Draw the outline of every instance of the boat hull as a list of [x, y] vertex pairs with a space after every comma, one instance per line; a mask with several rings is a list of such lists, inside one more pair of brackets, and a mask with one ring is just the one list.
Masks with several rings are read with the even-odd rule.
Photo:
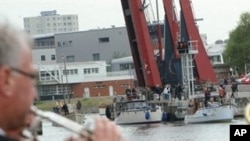
[[216, 122], [223, 122], [230, 121], [234, 119], [235, 107], [231, 105], [223, 105], [225, 106], [211, 107], [199, 109], [194, 113], [196, 114], [190, 115], [185, 115], [184, 122], [187, 123], [199, 123]]
[[154, 111], [148, 110], [136, 110], [122, 111], [119, 115], [115, 120], [115, 123], [120, 125], [129, 124], [136, 124], [153, 123], [158, 123], [162, 121], [162, 114], [161, 110], [157, 109], [159, 110]]
[[98, 108], [99, 112], [99, 115], [102, 116], [106, 116], [106, 107], [100, 107]]

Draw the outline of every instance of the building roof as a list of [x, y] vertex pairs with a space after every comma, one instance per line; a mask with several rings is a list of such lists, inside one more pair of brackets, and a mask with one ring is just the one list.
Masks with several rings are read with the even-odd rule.
[[45, 38], [50, 37], [54, 37], [56, 35], [53, 33], [48, 33], [44, 34], [40, 34], [32, 35], [33, 40], [34, 39]]
[[115, 59], [112, 59], [111, 63], [124, 63], [127, 62], [125, 63], [129, 62], [133, 62], [133, 60], [132, 56], [128, 56], [128, 57], [119, 58]]
[[211, 44], [207, 46], [206, 49], [208, 55], [218, 54], [222, 54], [225, 48], [225, 44]]

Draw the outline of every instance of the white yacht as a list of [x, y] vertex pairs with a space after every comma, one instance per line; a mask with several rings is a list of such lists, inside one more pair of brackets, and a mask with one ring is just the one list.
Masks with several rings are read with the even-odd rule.
[[216, 122], [223, 122], [230, 121], [234, 119], [234, 116], [236, 108], [235, 105], [230, 104], [226, 105], [222, 105], [218, 103], [212, 103], [214, 104], [210, 104], [206, 107], [200, 108], [193, 114], [187, 115], [185, 115], [184, 122], [188, 124], [189, 123], [199, 123]]
[[116, 111], [118, 114], [115, 119], [115, 123], [120, 124], [135, 124], [150, 123], [154, 123], [161, 122], [164, 117], [166, 120], [167, 116], [166, 113], [162, 112], [162, 107], [155, 104], [149, 104], [144, 100], [128, 100], [130, 101], [125, 101], [121, 103], [119, 103], [119, 111]]

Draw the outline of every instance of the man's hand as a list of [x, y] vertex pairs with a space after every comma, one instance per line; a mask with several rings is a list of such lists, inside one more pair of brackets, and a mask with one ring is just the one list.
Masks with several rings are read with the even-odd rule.
[[121, 133], [118, 126], [113, 122], [107, 119], [108, 118], [99, 117], [95, 119], [94, 123], [95, 127], [94, 130], [90, 136], [86, 138], [82, 138], [80, 137], [74, 138], [72, 137], [67, 140], [68, 141], [119, 141], [124, 140], [121, 135]]

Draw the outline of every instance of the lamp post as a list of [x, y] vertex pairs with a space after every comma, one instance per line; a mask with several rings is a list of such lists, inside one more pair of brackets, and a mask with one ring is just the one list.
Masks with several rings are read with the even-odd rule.
[[[61, 80], [62, 80], [60, 84], [60, 85], [63, 89], [63, 84], [64, 86], [63, 81], [63, 71], [61, 75]], [[65, 93], [63, 93], [63, 100], [65, 104]], [[64, 91], [63, 90], [63, 92], [64, 92]]]
[[62, 57], [64, 64], [64, 70], [66, 81], [65, 85], [66, 83], [66, 92], [64, 94], [64, 99], [66, 94], [67, 97], [68, 95], [68, 101], [70, 104], [70, 96], [68, 92], [68, 74], [66, 66], [66, 63], [65, 54], [63, 54]]

